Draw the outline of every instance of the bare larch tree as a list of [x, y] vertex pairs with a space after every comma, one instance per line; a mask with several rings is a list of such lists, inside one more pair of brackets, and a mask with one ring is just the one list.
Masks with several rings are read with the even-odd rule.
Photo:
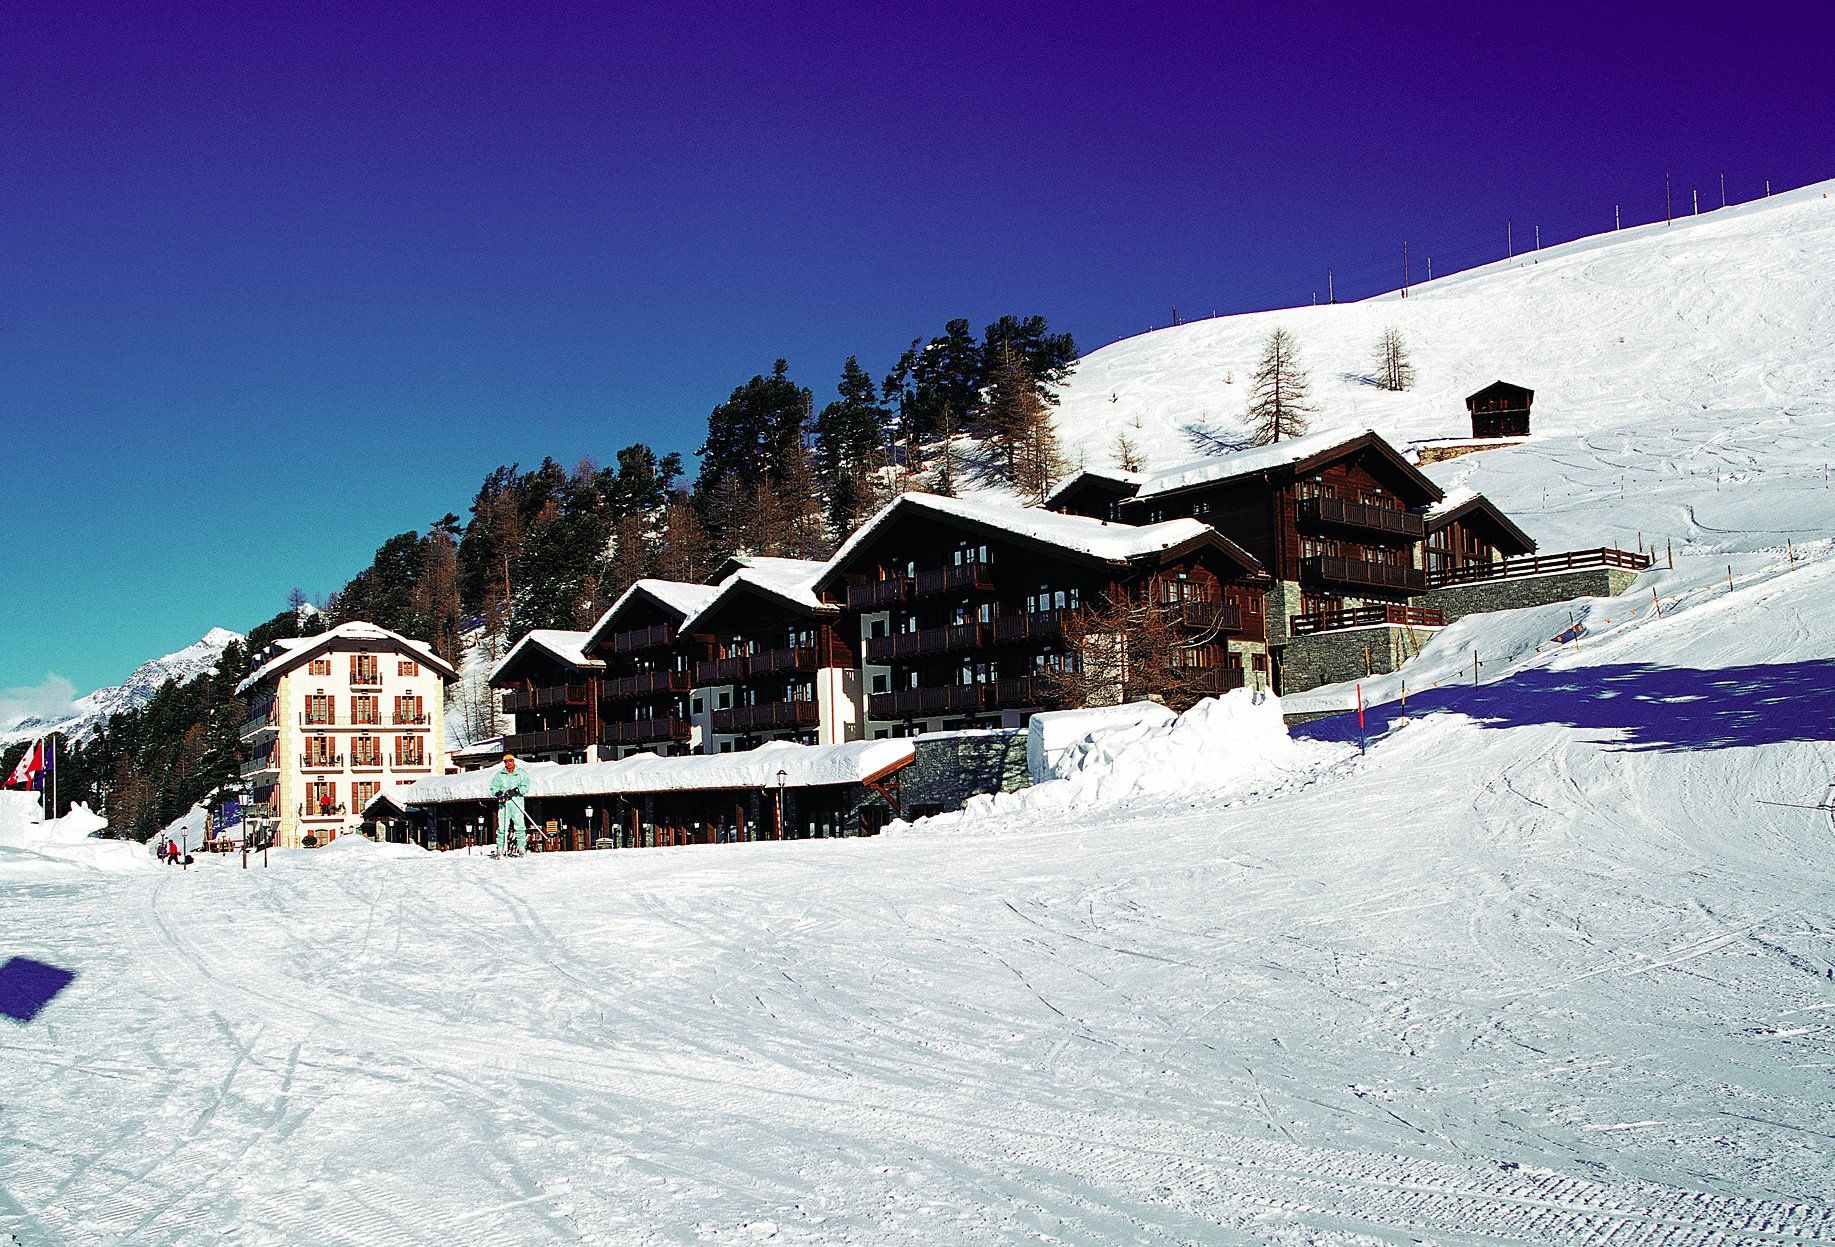
[[1268, 339], [1253, 379], [1251, 395], [1245, 420], [1252, 445], [1269, 445], [1304, 434], [1309, 426], [1308, 417], [1314, 409], [1308, 402], [1308, 377], [1298, 361], [1295, 339], [1283, 328], [1274, 331]]

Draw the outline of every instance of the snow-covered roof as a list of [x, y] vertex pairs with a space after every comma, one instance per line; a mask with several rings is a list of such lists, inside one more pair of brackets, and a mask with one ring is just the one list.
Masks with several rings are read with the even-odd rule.
[[587, 635], [589, 644], [611, 625], [629, 603], [642, 594], [649, 597], [685, 618], [692, 616], [709, 604], [718, 592], [718, 586], [650, 578], [643, 578], [632, 583], [597, 620]]
[[1401, 457], [1380, 435], [1367, 426], [1353, 426], [1314, 433], [1224, 455], [1205, 457], [1150, 474], [1134, 496], [1137, 500], [1205, 484], [1210, 484], [1291, 467], [1367, 438], [1386, 450], [1411, 474], [1417, 477], [1431, 495], [1438, 497], [1439, 490]]
[[[533, 798], [686, 791], [777, 788], [781, 770], [785, 788], [859, 783], [874, 779], [910, 762], [915, 750], [910, 739], [884, 739], [815, 746], [775, 741], [747, 751], [725, 754], [666, 757], [640, 753], [617, 761], [577, 764], [527, 763]], [[396, 791], [395, 800], [409, 806], [487, 800], [494, 769], [427, 778]]]
[[1428, 507], [1424, 513], [1425, 519], [1431, 524], [1435, 521], [1458, 510], [1482, 497], [1478, 491], [1469, 487], [1460, 487]]
[[1522, 552], [1533, 551], [1538, 544], [1483, 494], [1469, 487], [1461, 487], [1429, 506], [1423, 514], [1428, 531], [1432, 532], [1468, 511], [1482, 511], [1501, 529], [1520, 543]]
[[385, 642], [413, 656], [445, 679], [457, 680], [457, 671], [426, 644], [365, 621], [350, 621], [313, 636], [276, 640], [263, 650], [254, 669], [236, 688], [238, 694], [266, 680], [280, 675], [321, 652], [338, 649], [340, 641], [361, 642]]
[[604, 665], [602, 661], [587, 656], [583, 650], [591, 634], [584, 631], [537, 629], [531, 631], [518, 640], [490, 672], [489, 681], [494, 682], [524, 653], [534, 649], [545, 651], [561, 661], [575, 668], [599, 669]]
[[[894, 516], [914, 509], [983, 526], [1094, 559], [1119, 564], [1197, 541], [1222, 540], [1209, 525], [1195, 519], [1183, 518], [1145, 525], [1128, 525], [1006, 502], [911, 492], [892, 500], [856, 531], [830, 559], [822, 581], [830, 580]], [[1255, 566], [1254, 560], [1243, 554], [1247, 566]]]
[[1124, 486], [1139, 486], [1148, 479], [1148, 473], [1115, 469], [1091, 469], [1086, 468], [1078, 471], [1063, 481], [1046, 496], [1042, 505], [1049, 507], [1074, 488], [1088, 481], [1102, 481]]
[[710, 599], [681, 625], [681, 632], [691, 632], [726, 599], [743, 588], [750, 587], [812, 614], [833, 612], [836, 608], [820, 599], [813, 590], [818, 579], [829, 564], [821, 561], [773, 557], [750, 558], [745, 566], [734, 572], [721, 582]]

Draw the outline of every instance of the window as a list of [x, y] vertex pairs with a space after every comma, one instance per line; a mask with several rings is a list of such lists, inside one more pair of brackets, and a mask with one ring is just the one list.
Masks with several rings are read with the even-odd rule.
[[695, 715], [701, 715], [704, 711], [704, 700], [702, 696], [696, 695], [691, 699], [691, 712]]
[[379, 793], [381, 785], [376, 781], [361, 781], [353, 784], [352, 794], [353, 798], [353, 810], [360, 812], [366, 809], [369, 804]]
[[352, 711], [351, 722], [356, 725], [376, 725], [380, 723], [379, 698], [373, 694], [357, 694], [352, 696]]
[[867, 629], [867, 635], [869, 639], [880, 638], [887, 635], [887, 619], [883, 617], [876, 617], [869, 621]]
[[315, 692], [307, 696], [305, 706], [304, 725], [329, 725], [334, 722], [335, 702], [329, 695], [322, 692]]
[[398, 677], [407, 678], [417, 677], [420, 673], [420, 668], [418, 662], [407, 660], [399, 660], [397, 666]]
[[969, 565], [988, 565], [993, 561], [990, 549], [986, 544], [974, 545], [962, 543], [952, 552], [952, 565], [959, 567]]
[[398, 725], [420, 724], [426, 722], [423, 699], [417, 695], [401, 695], [394, 698], [394, 722]]
[[885, 693], [889, 691], [890, 676], [885, 673], [875, 673], [872, 678], [871, 693]]
[[308, 669], [311, 676], [331, 676], [331, 660], [327, 658], [312, 659]]
[[307, 766], [325, 767], [341, 765], [341, 761], [335, 753], [335, 743], [332, 737], [324, 735], [306, 736], [304, 744], [304, 759]]
[[374, 654], [352, 654], [350, 658], [350, 676], [352, 684], [371, 685], [380, 683], [379, 666], [377, 658]]
[[359, 735], [353, 739], [351, 749], [353, 766], [364, 767], [379, 767], [383, 764], [380, 738], [364, 735]]
[[418, 736], [396, 736], [395, 742], [396, 765], [402, 767], [417, 767], [425, 765], [425, 740]]
[[722, 690], [716, 694], [716, 709], [724, 710], [732, 708], [732, 694], [730, 690]]
[[315, 781], [308, 784], [306, 790], [306, 813], [310, 815], [324, 815], [342, 812], [337, 805], [337, 784], [332, 781]]

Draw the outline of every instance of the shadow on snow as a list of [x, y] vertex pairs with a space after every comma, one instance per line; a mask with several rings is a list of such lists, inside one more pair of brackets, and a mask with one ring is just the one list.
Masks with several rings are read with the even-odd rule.
[[[1835, 659], [1710, 669], [1627, 663], [1562, 671], [1530, 670], [1482, 687], [1441, 687], [1408, 696], [1410, 716], [1447, 711], [1465, 714], [1487, 728], [1555, 724], [1604, 733], [1597, 741], [1625, 750], [1704, 750], [1799, 741], [1835, 741]], [[1295, 727], [1295, 736], [1338, 741], [1357, 740], [1356, 714], [1346, 713]], [[1398, 702], [1369, 707], [1366, 717], [1373, 737], [1400, 711]]]

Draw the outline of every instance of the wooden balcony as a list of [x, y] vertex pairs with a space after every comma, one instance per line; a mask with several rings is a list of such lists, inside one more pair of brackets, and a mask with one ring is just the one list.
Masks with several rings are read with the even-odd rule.
[[1436, 609], [1410, 607], [1398, 604], [1376, 604], [1331, 611], [1297, 615], [1290, 620], [1291, 635], [1302, 636], [1368, 626], [1389, 625], [1418, 628], [1438, 628], [1446, 625], [1444, 612]]
[[504, 752], [508, 754], [523, 755], [565, 751], [576, 751], [585, 749], [590, 742], [587, 730], [579, 725], [562, 728], [514, 733], [504, 737]]
[[734, 656], [697, 662], [694, 671], [694, 683], [698, 686], [732, 683], [745, 679], [751, 674], [751, 656]]
[[[1185, 669], [1180, 672], [1178, 683], [1182, 691], [1203, 696], [1216, 696], [1245, 686], [1246, 675], [1240, 668], [1210, 668]], [[1164, 687], [1134, 686], [1123, 685], [1123, 699], [1127, 701], [1151, 700], [1150, 694], [1156, 691], [1163, 691]]]
[[602, 726], [601, 743], [610, 746], [643, 745], [668, 741], [685, 742], [690, 739], [690, 723], [674, 715], [653, 718], [607, 723]]
[[1603, 567], [1642, 571], [1652, 567], [1652, 555], [1612, 548], [1598, 548], [1557, 554], [1519, 557], [1488, 563], [1437, 569], [1426, 574], [1430, 587], [1489, 581]]
[[415, 755], [403, 755], [397, 754], [391, 756], [391, 765], [393, 769], [400, 771], [430, 770], [431, 766], [425, 754]]
[[913, 587], [913, 579], [906, 577], [894, 577], [849, 585], [846, 590], [845, 598], [848, 608], [856, 610], [869, 610], [880, 609], [909, 600]]
[[1017, 614], [1004, 616], [995, 621], [993, 635], [995, 642], [1002, 644], [1053, 640], [1062, 636], [1067, 611], [1053, 610]]
[[752, 656], [750, 673], [752, 677], [786, 673], [813, 672], [819, 667], [819, 652], [815, 647], [799, 646], [763, 651]]
[[719, 734], [741, 734], [764, 731], [812, 728], [820, 724], [819, 704], [812, 700], [790, 700], [716, 711], [712, 715], [712, 731]]
[[666, 694], [688, 692], [691, 682], [689, 674], [685, 671], [671, 669], [645, 672], [607, 679], [602, 682], [603, 698], [608, 701], [628, 701]]
[[1310, 524], [1419, 540], [1426, 534], [1424, 516], [1398, 508], [1325, 497], [1298, 499], [1297, 512], [1299, 519]]
[[1169, 604], [1174, 610], [1180, 623], [1188, 629], [1222, 635], [1242, 632], [1242, 613], [1240, 605], [1231, 601], [1217, 600], [1213, 601], [1186, 601]]
[[353, 754], [351, 758], [350, 769], [354, 771], [381, 771], [384, 767], [384, 760], [381, 752], [371, 755], [361, 755]]
[[993, 687], [992, 706], [999, 708], [1026, 708], [1046, 706], [1054, 703], [1054, 691], [1048, 678], [1037, 676], [1025, 676], [998, 680]]
[[608, 639], [610, 648], [617, 653], [628, 653], [666, 647], [674, 643], [677, 634], [673, 625], [654, 625], [649, 627], [626, 630], [612, 633]]
[[533, 689], [505, 692], [503, 699], [503, 713], [514, 714], [558, 707], [583, 707], [587, 704], [589, 690], [585, 683], [548, 686]]
[[1376, 590], [1402, 594], [1417, 594], [1425, 592], [1428, 587], [1426, 571], [1410, 566], [1328, 556], [1316, 556], [1301, 560], [1301, 581], [1349, 588], [1353, 590]]
[[915, 582], [915, 592], [918, 598], [942, 593], [965, 591], [992, 591], [995, 587], [992, 567], [986, 564], [974, 563], [919, 572]]
[[877, 694], [869, 696], [869, 714], [871, 718], [883, 720], [924, 718], [984, 711], [993, 702], [995, 690], [991, 684], [939, 686]]
[[873, 663], [887, 663], [928, 655], [986, 648], [990, 644], [991, 625], [977, 622], [940, 627], [868, 639], [866, 644], [867, 660]]

